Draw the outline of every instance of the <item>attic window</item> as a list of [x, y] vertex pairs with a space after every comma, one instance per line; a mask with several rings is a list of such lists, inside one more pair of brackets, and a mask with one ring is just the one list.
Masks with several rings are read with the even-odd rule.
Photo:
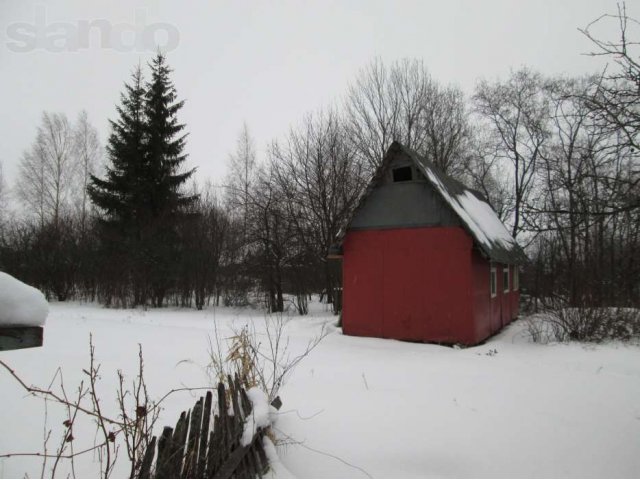
[[394, 168], [392, 172], [393, 178], [393, 182], [401, 182], [410, 181], [413, 179], [412, 170], [411, 166], [402, 167]]

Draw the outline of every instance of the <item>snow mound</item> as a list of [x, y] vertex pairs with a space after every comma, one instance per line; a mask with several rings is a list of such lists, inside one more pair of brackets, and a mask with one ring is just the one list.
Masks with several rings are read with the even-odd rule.
[[245, 421], [243, 435], [241, 441], [242, 446], [246, 446], [250, 444], [257, 432], [257, 428], [263, 428], [272, 424], [272, 408], [265, 393], [257, 387], [253, 387], [247, 391], [247, 395], [252, 405], [252, 411]]
[[3, 272], [0, 272], [0, 327], [13, 326], [40, 326], [44, 325], [49, 311], [48, 303], [42, 293], [38, 290], [26, 284]]
[[274, 478], [278, 479], [289, 478], [296, 478], [282, 463], [277, 453], [276, 448], [272, 441], [266, 436], [263, 439], [263, 447], [269, 463], [269, 471], [266, 478]]

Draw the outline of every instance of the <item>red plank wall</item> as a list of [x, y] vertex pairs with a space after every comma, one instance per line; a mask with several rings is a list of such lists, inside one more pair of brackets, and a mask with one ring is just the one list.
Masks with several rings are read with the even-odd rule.
[[464, 230], [458, 227], [425, 227], [419, 228], [349, 231], [343, 245], [343, 330], [345, 334], [419, 341], [472, 344], [477, 342], [477, 332], [473, 322], [474, 275], [478, 272], [472, 269], [472, 240]]
[[504, 294], [503, 275], [504, 264], [492, 264], [496, 268], [497, 278], [497, 296], [491, 299], [490, 292], [490, 263], [478, 253], [475, 249], [472, 256], [473, 272], [473, 296], [476, 342], [481, 341], [496, 333], [518, 316], [519, 312], [519, 291], [513, 291], [513, 269], [518, 267], [509, 266], [509, 292]]
[[473, 305], [475, 330], [474, 343], [481, 341], [486, 338], [499, 329], [501, 324], [499, 316], [492, 315], [492, 310], [497, 310], [491, 306], [496, 302], [490, 296], [490, 264], [478, 251], [474, 249], [472, 256], [473, 286]]

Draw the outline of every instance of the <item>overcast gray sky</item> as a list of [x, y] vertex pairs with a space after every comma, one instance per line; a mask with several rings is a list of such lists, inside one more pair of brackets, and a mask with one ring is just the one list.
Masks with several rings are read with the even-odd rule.
[[[198, 168], [199, 176], [220, 182], [243, 121], [247, 122], [261, 155], [268, 141], [280, 137], [307, 112], [339, 100], [358, 71], [377, 55], [387, 62], [406, 57], [423, 59], [434, 78], [445, 83], [455, 83], [470, 94], [479, 78], [507, 77], [510, 69], [526, 65], [545, 73], [574, 75], [598, 71], [603, 65], [602, 60], [580, 54], [593, 50], [591, 44], [577, 30], [603, 14], [616, 12], [615, 0], [451, 1], [252, 1], [50, 1], [0, 0], [0, 158], [9, 187], [14, 182], [21, 153], [33, 141], [42, 111], [65, 112], [73, 121], [80, 110], [86, 109], [93, 124], [98, 128], [103, 144], [108, 134], [108, 118], [115, 118], [115, 104], [135, 64], [147, 62], [153, 54], [153, 41], [166, 46], [179, 96], [187, 101], [179, 119], [187, 124], [189, 164]], [[613, 39], [617, 32], [614, 23], [598, 32]], [[637, 18], [640, 7], [628, 1], [628, 12]], [[111, 35], [104, 43], [99, 28], [111, 28]]]

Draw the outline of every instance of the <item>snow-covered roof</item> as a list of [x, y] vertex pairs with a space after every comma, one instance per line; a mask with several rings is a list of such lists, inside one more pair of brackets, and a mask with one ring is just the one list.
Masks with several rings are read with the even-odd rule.
[[[424, 175], [426, 179], [460, 221], [461, 225], [472, 237], [478, 247], [485, 256], [496, 262], [507, 264], [521, 264], [527, 261], [526, 255], [506, 228], [490, 205], [480, 193], [468, 188], [458, 181], [442, 173], [433, 163], [397, 142], [393, 142], [381, 164], [359, 201], [356, 212], [371, 193], [382, 180], [395, 156], [400, 153], [409, 158]], [[348, 228], [348, 224], [340, 233], [338, 240], [340, 245]]]
[[38, 327], [44, 325], [48, 314], [49, 308], [48, 303], [42, 293], [38, 290], [26, 284], [3, 272], [0, 272], [0, 327]]
[[485, 198], [478, 192], [468, 188], [461, 183], [445, 175], [431, 162], [398, 143], [394, 142], [413, 160], [417, 167], [421, 169], [427, 179], [447, 204], [455, 213], [465, 228], [474, 239], [482, 251], [492, 260], [502, 263], [520, 264], [527, 261], [527, 257]]

